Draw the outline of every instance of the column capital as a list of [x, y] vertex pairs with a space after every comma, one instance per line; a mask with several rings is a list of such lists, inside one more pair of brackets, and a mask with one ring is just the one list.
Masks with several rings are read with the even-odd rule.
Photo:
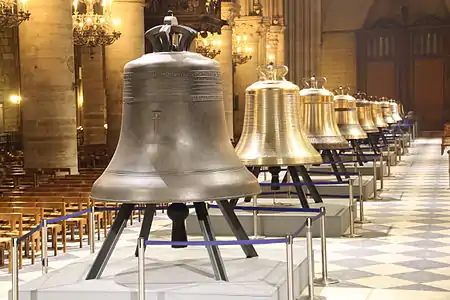
[[251, 37], [255, 37], [255, 38], [263, 36], [267, 31], [268, 27], [264, 22], [263, 24], [263, 20], [261, 16], [243, 16], [245, 17], [240, 17], [235, 20], [235, 28], [237, 33], [243, 33], [247, 34]]
[[228, 25], [232, 27], [235, 26], [235, 18], [240, 17], [240, 13], [241, 5], [235, 2], [221, 2], [221, 18], [226, 21], [227, 21]]
[[144, 0], [115, 0], [114, 2], [121, 3], [125, 3], [138, 4], [142, 4], [140, 5], [145, 6], [145, 2], [147, 1]]

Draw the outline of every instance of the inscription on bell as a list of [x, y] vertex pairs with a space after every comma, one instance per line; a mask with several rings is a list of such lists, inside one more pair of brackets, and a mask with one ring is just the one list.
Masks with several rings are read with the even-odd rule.
[[[149, 101], [154, 102], [170, 101], [183, 102], [196, 102], [219, 101], [223, 101], [223, 97], [221, 89], [221, 71], [197, 70], [191, 71], [149, 71], [141, 73], [131, 72], [125, 72], [124, 77], [123, 101], [127, 104]], [[191, 94], [187, 96], [185, 92], [181, 91], [183, 87], [189, 87]], [[161, 100], [160, 95], [162, 90], [164, 90], [165, 97]], [[158, 87], [158, 91], [153, 88], [144, 89], [141, 87], [151, 87], [153, 86]]]

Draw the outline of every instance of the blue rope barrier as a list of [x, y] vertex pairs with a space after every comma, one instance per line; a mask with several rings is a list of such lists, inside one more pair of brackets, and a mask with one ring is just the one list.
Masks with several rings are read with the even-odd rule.
[[146, 240], [144, 245], [151, 246], [149, 245], [176, 246], [218, 246], [241, 245], [259, 245], [276, 244], [287, 243], [289, 239], [283, 238], [271, 238], [273, 239], [249, 240], [236, 240], [214, 241], [178, 241], [172, 242], [174, 241], [150, 240]]
[[38, 231], [41, 227], [40, 223], [39, 225], [38, 225], [34, 228], [24, 235], [20, 237], [17, 239], [18, 243], [22, 242], [23, 241], [31, 236]]
[[62, 221], [64, 221], [71, 218], [75, 218], [84, 214], [88, 213], [90, 210], [89, 208], [78, 212], [77, 212], [67, 215], [56, 218], [46, 220], [48, 224], [53, 224], [58, 223]]
[[260, 183], [260, 186], [265, 187], [274, 187], [293, 186], [308, 186], [327, 185], [339, 185], [348, 184], [349, 181], [325, 181], [323, 182], [313, 182], [309, 183], [305, 182], [289, 183]]
[[357, 172], [342, 172], [324, 171], [308, 171], [309, 174], [319, 174], [328, 175], [332, 175], [355, 176], [359, 175], [359, 173]]
[[[381, 155], [378, 154], [358, 154], [358, 155], [362, 156], [373, 157], [377, 157]], [[339, 156], [349, 157], [356, 156], [357, 156], [357, 154], [339, 154]]]
[[[234, 206], [235, 211], [236, 210], [253, 211], [258, 211], [279, 212], [296, 212], [317, 213], [321, 213], [320, 209], [312, 208], [305, 208], [285, 207], [263, 207], [259, 206], [255, 207], [247, 206]], [[210, 204], [209, 207], [212, 208], [219, 208], [219, 206], [215, 204]]]

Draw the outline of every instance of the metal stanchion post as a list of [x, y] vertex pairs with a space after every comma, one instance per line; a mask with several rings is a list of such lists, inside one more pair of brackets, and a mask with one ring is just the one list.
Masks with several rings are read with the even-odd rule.
[[350, 178], [349, 181], [349, 230], [350, 230], [349, 234], [345, 234], [344, 237], [353, 238], [361, 237], [361, 235], [355, 233], [354, 222], [354, 214], [353, 210], [354, 206], [353, 187], [353, 183], [354, 179]]
[[326, 219], [325, 221], [326, 215], [326, 211], [325, 207], [321, 207], [320, 210], [321, 210], [320, 225], [321, 248], [321, 252], [322, 274], [322, 278], [318, 278], [314, 280], [314, 283], [318, 286], [327, 286], [333, 284], [339, 283], [339, 280], [328, 278], [327, 258], [327, 254], [326, 231]]
[[[359, 202], [359, 207], [360, 211], [359, 220], [354, 221], [359, 224], [363, 224], [372, 223], [364, 218], [364, 208], [363, 189], [363, 178], [360, 171], [359, 173], [358, 171], [358, 178], [359, 186], [358, 184], [359, 190], [359, 198], [358, 196]], [[376, 184], [376, 179], [374, 179], [374, 180]]]
[[12, 300], [19, 300], [19, 282], [18, 273], [19, 269], [18, 254], [19, 249], [18, 244], [18, 239], [16, 238], [12, 238], [12, 253], [10, 253], [11, 258], [12, 270]]
[[41, 235], [41, 240], [42, 238], [41, 245], [42, 249], [41, 251], [42, 271], [43, 275], [48, 273], [48, 246], [47, 242], [48, 240], [47, 221], [48, 220], [44, 219], [42, 220]]
[[145, 300], [145, 248], [145, 242], [144, 238], [139, 238], [138, 241], [138, 300]]
[[92, 205], [90, 206], [89, 217], [89, 231], [90, 249], [90, 253], [93, 254], [95, 253], [95, 215], [94, 206]]
[[390, 146], [388, 142], [387, 144], [387, 161], [388, 175], [387, 175], [388, 177], [391, 176], [391, 171], [390, 156], [391, 156], [390, 153], [391, 155], [390, 150]]
[[294, 237], [290, 234], [286, 236], [287, 241], [286, 244], [286, 252], [287, 266], [286, 264], [287, 270], [287, 299], [290, 300], [295, 300], [294, 279], [294, 271], [293, 250], [293, 243]]
[[450, 150], [447, 151], [448, 157], [448, 176], [449, 178], [448, 177], [449, 183], [449, 190], [450, 188]]
[[306, 221], [306, 233], [307, 255], [308, 277], [308, 294], [307, 299], [310, 300], [322, 300], [326, 299], [325, 297], [317, 296], [315, 295], [314, 288], [314, 265], [313, 250], [312, 227], [312, 218], [307, 218]]
[[383, 190], [384, 186], [384, 163], [383, 158], [381, 153], [380, 155], [380, 159], [379, 157], [380, 165], [380, 190]]
[[[373, 196], [373, 200], [377, 200], [377, 179], [378, 175], [377, 168], [377, 162], [376, 157], [374, 157], [373, 162], [373, 191], [374, 189]], [[380, 167], [381, 169], [381, 164]], [[382, 164], [382, 161], [381, 162]], [[382, 174], [381, 175], [382, 177]]]
[[263, 236], [258, 234], [259, 232], [259, 228], [258, 223], [259, 221], [257, 207], [258, 206], [257, 195], [253, 196], [253, 233], [254, 231], [252, 239], [262, 239], [263, 237]]

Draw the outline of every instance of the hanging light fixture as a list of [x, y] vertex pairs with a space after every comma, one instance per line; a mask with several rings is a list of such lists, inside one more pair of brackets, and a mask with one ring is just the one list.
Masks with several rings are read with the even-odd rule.
[[24, 21], [29, 20], [31, 14], [26, 7], [26, 0], [19, 0], [21, 1], [13, 0], [0, 0], [0, 28], [7, 28], [16, 27], [20, 25]]
[[[121, 34], [117, 29], [120, 24], [120, 20], [113, 20], [111, 14], [112, 0], [105, 0], [100, 3], [98, 0], [80, 0], [82, 1], [75, 0], [73, 4], [74, 11], [73, 14], [73, 29], [74, 45], [82, 47], [88, 47], [92, 49], [96, 47], [110, 45], [120, 38]], [[78, 10], [79, 3], [84, 4], [86, 9], [83, 13]]]
[[197, 38], [196, 43], [196, 52], [206, 57], [213, 59], [218, 55], [221, 53], [220, 46], [221, 48], [222, 42], [217, 34], [208, 34], [204, 39], [200, 34]]
[[245, 35], [235, 35], [233, 32], [232, 51], [232, 62], [234, 67], [247, 63], [252, 57], [251, 52], [252, 54], [252, 48], [248, 46], [248, 37]]

